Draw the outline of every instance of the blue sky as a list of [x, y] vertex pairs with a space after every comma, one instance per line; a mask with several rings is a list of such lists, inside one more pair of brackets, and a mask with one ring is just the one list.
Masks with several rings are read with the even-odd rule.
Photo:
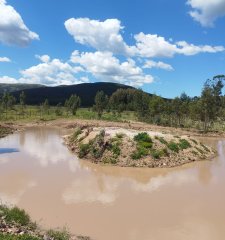
[[175, 0], [171, 1], [165, 0], [103, 0], [67, 0], [61, 1], [37, 0], [0, 0], [0, 82], [17, 83], [39, 83], [52, 86], [63, 84], [75, 84], [85, 82], [112, 81], [131, 85], [165, 97], [175, 97], [184, 91], [191, 96], [199, 95], [205, 80], [215, 75], [224, 73], [225, 55], [225, 36], [224, 32], [225, 20], [225, 0]]

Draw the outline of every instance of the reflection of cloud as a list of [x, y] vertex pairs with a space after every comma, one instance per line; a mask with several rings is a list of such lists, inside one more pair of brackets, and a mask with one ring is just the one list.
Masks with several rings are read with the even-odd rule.
[[37, 183], [33, 181], [29, 181], [31, 182], [28, 182], [26, 186], [25, 186], [21, 189], [19, 189], [12, 193], [6, 192], [0, 192], [0, 202], [3, 204], [8, 204], [17, 205], [21, 198], [25, 193], [28, 190], [36, 186], [37, 184]]
[[98, 178], [97, 177], [93, 175], [89, 175], [84, 178], [81, 178], [76, 180], [72, 183], [70, 187], [67, 188], [63, 194], [63, 200], [64, 200], [66, 204], [76, 203], [87, 202], [91, 203], [92, 202], [99, 202], [103, 204], [109, 204], [115, 201], [117, 197], [117, 193], [116, 193], [119, 186], [119, 181], [111, 177], [105, 177], [105, 176]]
[[67, 188], [63, 194], [64, 201], [68, 204], [74, 203], [91, 202], [99, 202], [103, 204], [108, 204], [112, 203], [116, 200], [119, 195], [118, 192], [122, 193], [121, 189], [125, 182], [129, 186], [132, 191], [138, 192], [146, 192], [150, 193], [159, 189], [163, 186], [179, 186], [184, 184], [188, 184], [192, 183], [196, 181], [197, 174], [194, 174], [193, 171], [182, 171], [178, 172], [172, 172], [165, 176], [160, 175], [156, 177], [152, 177], [147, 183], [141, 183], [134, 180], [135, 179], [121, 177], [121, 178], [116, 177], [112, 177], [104, 175], [97, 176], [93, 174], [82, 177], [74, 181], [73, 182], [70, 187]]
[[[46, 167], [51, 164], [57, 164], [61, 162], [69, 162], [69, 166], [71, 170], [73, 172], [80, 168], [78, 159], [68, 151], [68, 149], [62, 144], [62, 140], [63, 141], [61, 137], [55, 129], [42, 129], [38, 128], [34, 130], [34, 129], [30, 132], [25, 132], [25, 139], [22, 144], [21, 147], [24, 152], [32, 156], [32, 157], [37, 159], [42, 167]], [[24, 133], [20, 133], [23, 134], [24, 136]]]

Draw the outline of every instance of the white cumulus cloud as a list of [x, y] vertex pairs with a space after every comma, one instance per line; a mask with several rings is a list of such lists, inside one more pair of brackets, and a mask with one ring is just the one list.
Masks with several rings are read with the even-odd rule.
[[0, 57], [0, 62], [11, 62], [11, 60], [7, 57]]
[[48, 55], [44, 55], [40, 56], [41, 55], [35, 55], [36, 58], [40, 60], [44, 63], [48, 63], [50, 61], [50, 57]]
[[118, 58], [117, 58], [110, 52], [92, 52], [80, 53], [76, 50], [71, 57], [71, 61], [74, 63], [79, 64], [84, 67], [86, 71], [90, 73], [96, 78], [102, 81], [118, 82], [121, 83], [133, 86], [141, 86], [145, 83], [152, 83], [154, 79], [151, 75], [145, 75], [143, 71], [140, 67], [136, 66], [135, 60], [129, 59], [121, 63]]
[[0, 77], [0, 83], [8, 83], [9, 84], [14, 83], [18, 83], [18, 81], [14, 78], [7, 76], [4, 76]]
[[224, 16], [225, 16], [225, 0], [188, 0], [187, 3], [189, 5], [193, 8], [193, 10], [189, 12], [190, 16], [196, 21], [200, 23], [202, 26], [207, 27], [212, 27], [217, 18]]
[[115, 53], [113, 54], [118, 54], [131, 55], [135, 48], [129, 46], [125, 43], [121, 34], [120, 35], [120, 31], [125, 27], [121, 26], [121, 22], [117, 19], [108, 19], [104, 21], [95, 20], [91, 20], [88, 18], [80, 18], [76, 19], [72, 18], [65, 21], [65, 26], [69, 34], [72, 35], [75, 41], [81, 44], [87, 45], [92, 47], [99, 51], [109, 51]]
[[165, 63], [161, 61], [156, 62], [156, 61], [151, 60], [147, 60], [144, 66], [142, 67], [145, 68], [151, 69], [153, 68], [164, 69], [162, 70], [172, 71], [174, 70], [172, 66], [169, 64]]
[[39, 40], [39, 37], [37, 33], [33, 32], [28, 29], [19, 13], [11, 6], [7, 4], [8, 3], [4, 0], [0, 0], [0, 42], [4, 44], [10, 45], [23, 46], [21, 47], [26, 46], [33, 40]]
[[53, 86], [58, 85], [65, 85], [76, 84], [89, 81], [88, 80], [88, 79], [84, 77], [80, 78], [77, 78], [76, 74], [81, 71], [84, 70], [80, 67], [75, 67], [66, 62], [63, 62], [58, 59], [55, 59], [51, 60], [49, 56], [45, 55], [39, 58], [43, 62], [39, 64], [31, 67], [20, 72], [22, 76], [19, 80], [20, 82], [29, 83], [39, 83], [41, 84]]
[[221, 52], [225, 50], [224, 46], [218, 46], [202, 45], [198, 46], [193, 44], [190, 44], [185, 41], [181, 41], [174, 43], [170, 41], [168, 41], [163, 37], [157, 35], [153, 35], [149, 34], [140, 33], [134, 36], [137, 42], [138, 55], [141, 57], [153, 58], [156, 57], [172, 57], [176, 54], [182, 54], [187, 56], [194, 55], [201, 53], [212, 53]]

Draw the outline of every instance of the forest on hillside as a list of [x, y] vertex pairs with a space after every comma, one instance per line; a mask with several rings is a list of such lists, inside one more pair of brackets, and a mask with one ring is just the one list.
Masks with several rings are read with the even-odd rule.
[[[97, 116], [100, 120], [105, 113], [110, 113], [116, 116], [121, 116], [124, 112], [129, 111], [134, 112], [138, 120], [149, 123], [158, 125], [176, 127], [194, 128], [206, 131], [214, 128], [216, 124], [223, 128], [225, 121], [225, 97], [223, 92], [225, 77], [224, 75], [218, 75], [206, 81], [202, 89], [201, 96], [192, 98], [183, 92], [180, 96], [173, 99], [165, 99], [156, 95], [150, 95], [139, 89], [129, 88], [118, 89], [109, 96], [102, 90], [97, 92], [95, 97], [93, 106], [89, 110], [97, 113]], [[7, 113], [13, 110], [18, 115], [28, 115], [26, 99], [26, 94], [22, 91], [17, 100], [11, 93], [4, 93], [1, 99], [0, 105], [1, 109], [0, 114], [0, 118], [7, 117]], [[75, 116], [82, 103], [83, 99], [73, 93], [65, 102], [57, 104], [54, 108], [55, 115], [60, 116]], [[40, 115], [49, 114], [50, 104], [47, 98], [43, 102], [38, 104], [40, 113]]]

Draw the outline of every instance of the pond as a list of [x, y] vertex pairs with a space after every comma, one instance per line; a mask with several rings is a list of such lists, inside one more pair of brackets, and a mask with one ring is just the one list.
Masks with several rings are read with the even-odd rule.
[[207, 240], [212, 239], [225, 240], [225, 139], [203, 139], [205, 143], [217, 148], [219, 155], [212, 161], [204, 161], [169, 169], [152, 169], [122, 168], [110, 166], [100, 166], [79, 159], [71, 153], [63, 143], [63, 137], [68, 131], [57, 128], [44, 127], [40, 128], [34, 127], [14, 134], [0, 140], [0, 148], [4, 153], [0, 155], [0, 202], [14, 204], [24, 209], [31, 215], [32, 219], [45, 228], [53, 228], [66, 226], [73, 233], [89, 236], [97, 240], [182, 240], [186, 239], [197, 240]]

